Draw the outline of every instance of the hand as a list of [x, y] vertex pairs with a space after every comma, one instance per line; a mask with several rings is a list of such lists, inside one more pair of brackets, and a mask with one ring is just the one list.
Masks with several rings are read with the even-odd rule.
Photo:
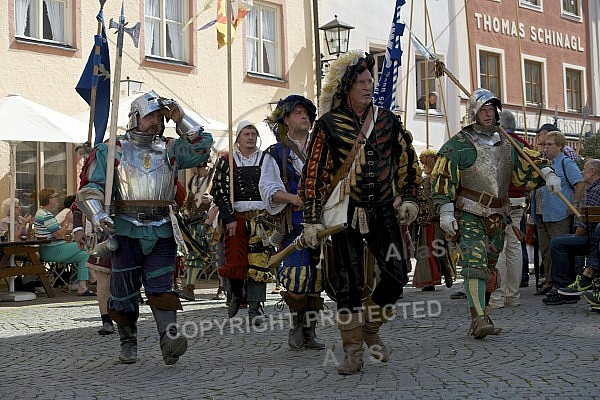
[[295, 194], [290, 198], [289, 204], [290, 204], [295, 207], [301, 209], [303, 208], [303, 202], [299, 195]]
[[112, 234], [113, 234], [117, 231], [114, 228], [114, 221], [107, 215], [103, 217], [100, 220], [99, 226], [97, 227], [101, 233]]
[[166, 99], [162, 101], [162, 106], [163, 106], [160, 110], [161, 114], [168, 119], [170, 119], [177, 123], [181, 122], [185, 113], [179, 104], [174, 100], [166, 100]]
[[81, 250], [85, 249], [86, 246], [85, 233], [82, 229], [72, 233], [73, 237], [73, 241], [76, 242]]
[[318, 233], [324, 230], [326, 228], [321, 224], [305, 224], [303, 233], [303, 237], [304, 241], [309, 247], [313, 248], [317, 248], [321, 244], [321, 240], [317, 238]]
[[450, 236], [455, 236], [458, 229], [458, 225], [456, 220], [454, 216], [454, 203], [447, 203], [442, 206], [440, 210], [440, 228]]
[[402, 225], [409, 225], [417, 219], [418, 213], [418, 208], [417, 204], [411, 201], [403, 201], [397, 210], [398, 212], [398, 222]]
[[233, 237], [235, 234], [237, 227], [237, 221], [233, 221], [233, 222], [228, 223], [225, 228], [225, 230], [230, 237]]
[[556, 174], [550, 167], [546, 167], [541, 170], [542, 176], [546, 180], [546, 185], [550, 193], [554, 193], [556, 194], [561, 192], [561, 180]]
[[206, 193], [201, 195], [201, 203], [206, 204], [211, 203], [213, 201], [213, 197], [210, 194]]

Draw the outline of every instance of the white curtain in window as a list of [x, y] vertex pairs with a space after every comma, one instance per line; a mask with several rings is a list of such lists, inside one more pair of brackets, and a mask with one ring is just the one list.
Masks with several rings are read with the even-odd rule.
[[56, 1], [52, 0], [44, 0], [48, 11], [48, 16], [52, 33], [52, 40], [59, 42], [64, 42], [64, 14], [63, 1], [61, 0]]
[[[146, 18], [144, 26], [145, 28], [145, 50], [147, 54], [152, 54], [152, 50], [155, 39], [155, 30], [158, 35], [158, 21], [152, 19]], [[156, 16], [158, 13], [159, 4], [159, 0], [145, 0], [145, 16]]]
[[166, 0], [165, 9], [168, 29], [167, 30], [171, 44], [172, 57], [179, 60], [182, 60], [182, 34], [181, 25], [182, 17], [181, 2], [178, 0]]
[[15, 0], [15, 18], [16, 36], [24, 36], [26, 26], [27, 22], [27, 11], [30, 5], [31, 0]]
[[246, 52], [247, 64], [247, 68], [251, 71], [258, 71], [257, 59], [258, 57], [258, 48], [256, 39], [257, 35], [257, 14], [256, 7], [250, 8], [250, 10], [246, 18], [247, 41]]
[[275, 38], [275, 15], [274, 11], [270, 10], [263, 10], [262, 17], [262, 32], [263, 44], [267, 60], [267, 65], [263, 65], [263, 72], [275, 74], [275, 48], [274, 44]]

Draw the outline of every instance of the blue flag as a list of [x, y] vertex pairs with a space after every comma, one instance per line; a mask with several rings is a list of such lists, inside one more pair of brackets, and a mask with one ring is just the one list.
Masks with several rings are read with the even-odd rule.
[[[94, 144], [102, 143], [107, 126], [110, 107], [110, 66], [109, 49], [105, 30], [103, 14], [101, 9], [96, 18], [102, 25], [101, 35], [94, 35], [94, 45], [87, 63], [79, 80], [76, 86], [77, 93], [89, 104], [91, 104], [91, 97], [92, 87], [96, 87], [96, 98], [94, 116], [95, 135]], [[98, 45], [100, 52], [97, 56], [95, 50]], [[97, 66], [97, 75], [94, 74], [94, 67]]]
[[375, 105], [392, 110], [396, 104], [396, 92], [398, 76], [398, 70], [401, 63], [401, 58], [402, 54], [400, 38], [404, 32], [405, 25], [400, 22], [400, 8], [405, 4], [405, 0], [396, 0], [396, 6], [385, 57], [385, 63], [383, 68], [373, 95], [373, 100]]

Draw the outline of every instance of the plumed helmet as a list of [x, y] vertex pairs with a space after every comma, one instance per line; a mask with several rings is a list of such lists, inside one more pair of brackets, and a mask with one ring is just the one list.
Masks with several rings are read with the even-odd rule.
[[283, 99], [279, 100], [276, 107], [270, 115], [264, 120], [275, 134], [278, 141], [287, 135], [288, 128], [284, 123], [285, 116], [289, 115], [298, 104], [303, 105], [307, 111], [311, 126], [316, 118], [316, 108], [313, 102], [304, 96], [298, 95], [291, 95]]
[[153, 112], [162, 108], [160, 100], [160, 96], [153, 90], [144, 94], [132, 101], [130, 110], [129, 115], [129, 120], [127, 129], [128, 131], [137, 128], [138, 124], [138, 116], [141, 118]]
[[490, 104], [495, 107], [495, 120], [497, 124], [499, 120], [499, 113], [502, 109], [502, 105], [501, 102], [493, 93], [486, 89], [478, 88], [471, 95], [468, 102], [467, 107], [467, 113], [466, 126], [471, 125], [477, 123], [477, 114], [483, 105]]
[[374, 58], [371, 54], [363, 52], [362, 50], [352, 50], [331, 62], [328, 74], [326, 77], [319, 100], [319, 110], [318, 114], [322, 115], [334, 108], [338, 107], [351, 85], [355, 80], [357, 76], [368, 69], [373, 75], [373, 69], [375, 62]]

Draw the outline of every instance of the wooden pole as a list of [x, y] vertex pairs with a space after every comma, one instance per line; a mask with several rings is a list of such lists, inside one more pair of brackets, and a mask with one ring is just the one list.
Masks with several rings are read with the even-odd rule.
[[234, 165], [233, 159], [234, 155], [234, 150], [232, 126], [233, 121], [232, 114], [232, 70], [231, 53], [232, 37], [231, 33], [232, 23], [231, 25], [232, 11], [231, 0], [222, 0], [226, 2], [227, 32], [227, 88], [228, 110], [228, 123], [229, 129], [228, 133], [229, 139], [229, 179], [230, 201], [233, 210], [234, 198], [234, 175], [233, 171]]
[[[504, 137], [517, 151], [522, 158], [541, 176], [542, 176], [541, 170], [539, 168], [524, 151], [510, 135], [499, 125], [498, 126], [500, 132]], [[470, 97], [470, 94], [467, 90], [449, 70], [444, 65], [443, 69], [448, 78], [452, 80], [466, 95]], [[556, 193], [559, 197], [567, 206], [572, 213], [579, 218], [581, 218], [581, 214], [579, 212], [561, 192]], [[444, 63], [438, 62], [442, 65]]]

